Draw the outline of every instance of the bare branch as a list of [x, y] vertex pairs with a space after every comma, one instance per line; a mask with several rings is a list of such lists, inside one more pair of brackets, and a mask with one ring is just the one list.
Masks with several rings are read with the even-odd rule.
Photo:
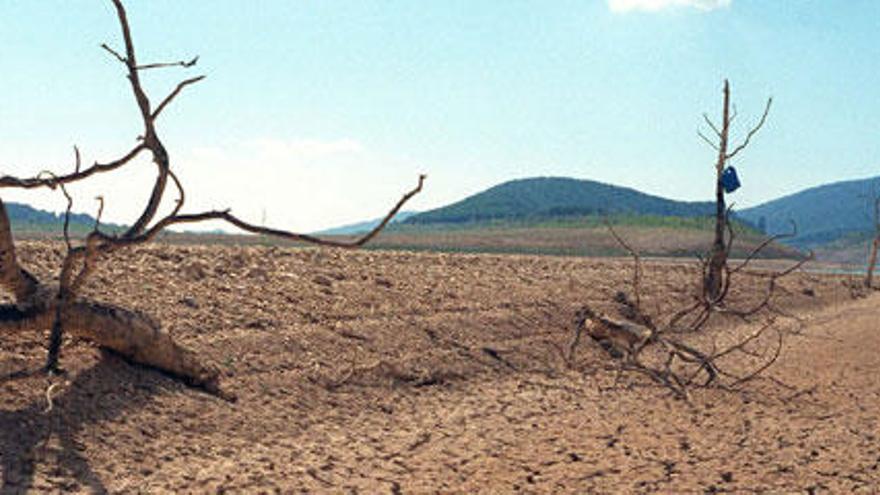
[[165, 189], [169, 172], [169, 167], [168, 158], [163, 146], [159, 143], [157, 137], [156, 142], [157, 149], [153, 150], [154, 157], [154, 161], [160, 169], [150, 197], [146, 206], [140, 217], [134, 223], [122, 236], [126, 238], [133, 238], [142, 234], [155, 216], [159, 208]]
[[96, 229], [86, 237], [86, 242], [85, 246], [78, 249], [77, 257], [83, 259], [83, 263], [82, 267], [77, 275], [69, 285], [67, 289], [71, 298], [77, 293], [84, 283], [89, 274], [93, 271], [97, 263], [97, 260], [100, 255], [98, 242], [100, 238], [99, 231]]
[[792, 227], [792, 231], [788, 233], [783, 233], [774, 235], [767, 238], [751, 251], [741, 263], [736, 267], [730, 270], [730, 273], [737, 273], [747, 266], [756, 256], [772, 243], [783, 239], [796, 237], [797, 233], [797, 226], [794, 220], [790, 221]]
[[102, 234], [102, 241], [108, 243], [107, 250], [114, 250], [120, 247], [138, 244], [151, 240], [164, 229], [173, 225], [195, 223], [212, 220], [219, 220], [227, 222], [246, 232], [323, 246], [349, 248], [355, 248], [363, 246], [383, 230], [404, 204], [421, 191], [426, 175], [419, 175], [418, 185], [403, 196], [398, 202], [386, 215], [380, 223], [369, 232], [358, 238], [351, 241], [341, 241], [316, 237], [311, 235], [258, 226], [246, 222], [232, 215], [228, 210], [220, 211], [212, 211], [194, 214], [174, 215], [165, 217], [143, 234], [139, 236], [126, 238], [111, 238]]
[[635, 311], [641, 315], [641, 293], [640, 284], [642, 269], [639, 254], [626, 243], [618, 234], [607, 217], [605, 217], [604, 222], [607, 228], [618, 244], [622, 246], [630, 255], [634, 261], [633, 281], [632, 282], [635, 300]]
[[773, 326], [776, 322], [774, 318], [770, 318], [767, 322], [745, 338], [725, 349], [721, 351], [714, 352], [711, 359], [716, 360], [734, 352], [743, 350], [748, 344], [762, 336], [764, 332]]
[[177, 176], [173, 172], [169, 170], [169, 175], [172, 179], [175, 185], [178, 190], [179, 196], [176, 201], [176, 205], [174, 209], [170, 215], [173, 216], [177, 215], [182, 208], [185, 202], [185, 192], [183, 187], [180, 181]]
[[814, 251], [809, 251], [807, 256], [798, 261], [786, 269], [781, 271], [771, 273], [768, 277], [768, 282], [764, 297], [761, 301], [749, 309], [741, 310], [730, 308], [718, 308], [717, 311], [723, 313], [730, 314], [741, 318], [745, 318], [758, 313], [758, 312], [770, 307], [771, 298], [777, 288], [776, 284], [777, 280], [786, 276], [801, 268], [805, 264], [814, 259]]
[[719, 139], [722, 138], [722, 133], [712, 121], [706, 113], [703, 113], [703, 116], [704, 120], [708, 125], [714, 132]]
[[123, 236], [129, 238], [142, 234], [157, 213], [167, 183], [168, 173], [170, 166], [168, 154], [158, 136], [156, 132], [149, 99], [142, 87], [139, 76], [133, 41], [125, 9], [120, 0], [112, 0], [117, 12], [117, 17], [121, 28], [126, 49], [126, 63], [130, 85], [138, 106], [144, 126], [143, 145], [152, 153], [153, 161], [157, 166], [158, 172], [151, 195], [143, 212]]
[[100, 195], [95, 197], [99, 204], [99, 207], [97, 212], [93, 229], [95, 231], [97, 231], [99, 227], [102, 215], [104, 208], [104, 197]]
[[206, 76], [202, 75], [182, 81], [176, 87], [158, 106], [151, 116], [151, 119], [155, 120], [166, 106], [187, 86], [203, 80]]
[[34, 178], [30, 178], [22, 179], [8, 175], [0, 177], [0, 188], [8, 187], [15, 188], [30, 189], [44, 187], [53, 188], [60, 184], [67, 184], [85, 179], [97, 173], [103, 173], [115, 170], [128, 163], [146, 148], [142, 143], [131, 150], [121, 158], [105, 164], [95, 163], [87, 169], [80, 171], [78, 170], [71, 174], [44, 178], [40, 175]]
[[128, 62], [125, 57], [115, 50], [107, 45], [106, 43], [103, 43], [99, 46], [108, 52], [113, 56], [120, 62], [128, 66]]
[[[126, 54], [124, 58], [117, 54], [117, 58], [124, 62], [128, 70], [128, 77], [145, 125], [146, 126], [145, 139], [153, 134], [152, 122], [150, 120], [150, 104], [148, 99], [141, 86], [137, 70], [135, 68], [137, 64], [134, 46], [125, 9], [120, 0], [112, 0], [117, 12], [117, 15], [122, 31]], [[108, 48], [111, 53], [116, 53]]]
[[719, 150], [718, 145], [714, 143], [700, 131], [698, 129], [697, 134], [697, 135], [712, 148], [717, 151]]
[[770, 359], [762, 365], [747, 375], [740, 378], [730, 385], [731, 389], [737, 387], [757, 377], [775, 363], [781, 354], [784, 342], [784, 337], [782, 331], [778, 328], [773, 327], [777, 334], [777, 344], [774, 350], [774, 352]]
[[711, 357], [696, 349], [683, 343], [673, 339], [661, 338], [660, 341], [670, 346], [676, 350], [680, 358], [699, 364], [701, 368], [705, 370], [707, 374], [707, 380], [704, 385], [708, 385], [714, 381], [717, 377], [718, 373], [717, 369]]
[[135, 66], [135, 70], [143, 70], [161, 68], [178, 67], [189, 68], [195, 66], [199, 59], [199, 56], [195, 56], [194, 58], [188, 61], [181, 61], [166, 63], [154, 63]]
[[71, 196], [68, 192], [64, 184], [58, 182], [53, 172], [47, 170], [41, 172], [37, 177], [47, 176], [56, 183], [48, 186], [53, 190], [58, 186], [66, 199], [67, 203], [64, 217], [63, 230], [63, 235], [68, 251], [71, 249], [71, 245], [69, 233], [69, 225], [70, 215], [73, 203], [73, 200]]
[[71, 248], [71, 244], [69, 232], [69, 227], [70, 215], [73, 203], [72, 197], [68, 193], [65, 186], [61, 185], [60, 188], [65, 196], [67, 200], [67, 204], [64, 217], [63, 232], [64, 237], [67, 248], [69, 251]]
[[766, 105], [760, 120], [756, 126], [749, 131], [744, 142], [725, 155], [726, 161], [731, 159], [748, 146], [752, 138], [761, 128], [764, 124], [769, 113], [773, 99], [769, 98]]

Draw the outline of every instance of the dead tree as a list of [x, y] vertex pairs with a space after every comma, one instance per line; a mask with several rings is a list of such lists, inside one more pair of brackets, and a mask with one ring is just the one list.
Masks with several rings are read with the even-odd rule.
[[[325, 239], [303, 234], [251, 224], [235, 216], [228, 209], [182, 214], [185, 201], [184, 188], [172, 169], [170, 156], [161, 140], [157, 124], [162, 113], [185, 88], [202, 80], [204, 76], [191, 77], [180, 82], [155, 105], [142, 86], [140, 76], [145, 71], [178, 67], [186, 69], [196, 65], [198, 57], [183, 62], [138, 63], [125, 8], [120, 0], [112, 0], [121, 30], [125, 49], [118, 51], [105, 44], [101, 47], [123, 65], [144, 127], [135, 146], [116, 160], [81, 168], [79, 151], [76, 147], [74, 172], [66, 174], [43, 173], [31, 178], [0, 176], [0, 188], [35, 189], [39, 188], [60, 189], [67, 199], [64, 233], [67, 250], [60, 269], [58, 286], [54, 287], [40, 281], [19, 264], [6, 210], [0, 199], [0, 285], [15, 296], [15, 305], [0, 305], [0, 332], [51, 330], [46, 364], [41, 371], [56, 372], [63, 332], [89, 340], [132, 361], [160, 369], [210, 391], [219, 392], [218, 369], [193, 352], [180, 346], [150, 316], [124, 308], [85, 299], [81, 296], [82, 289], [97, 265], [111, 254], [149, 242], [169, 226], [213, 220], [224, 221], [246, 232], [322, 246], [349, 248], [360, 247], [378, 234], [407, 201], [421, 190], [425, 176], [420, 176], [416, 187], [404, 195], [373, 230], [361, 237], [350, 241]], [[72, 203], [66, 185], [117, 170], [147, 153], [156, 167], [157, 174], [150, 197], [141, 215], [123, 233], [113, 234], [101, 230], [99, 208], [98, 221], [81, 245], [73, 246], [67, 228]], [[176, 204], [169, 215], [157, 218], [157, 213], [170, 183], [177, 193]]]
[[873, 223], [874, 229], [873, 238], [869, 250], [869, 254], [867, 264], [866, 275], [864, 283], [867, 288], [873, 288], [873, 276], [877, 262], [878, 252], [880, 248], [880, 194], [875, 193], [873, 200]]
[[724, 268], [729, 256], [724, 237], [727, 230], [728, 210], [725, 199], [725, 191], [722, 180], [728, 162], [748, 146], [751, 140], [764, 124], [768, 115], [772, 102], [772, 98], [768, 99], [763, 113], [759, 122], [747, 134], [743, 142], [736, 146], [730, 146], [730, 127], [737, 115], [735, 108], [731, 111], [729, 82], [725, 79], [723, 89], [723, 98], [722, 119], [720, 125], [716, 125], [707, 114], [703, 115], [705, 121], [716, 137], [717, 141], [713, 140], [698, 132], [699, 136], [715, 150], [718, 154], [715, 166], [716, 175], [715, 188], [716, 201], [714, 239], [708, 258], [708, 267], [703, 283], [704, 289], [711, 298], [718, 298], [723, 285]]
[[[640, 255], [607, 223], [610, 234], [633, 257], [632, 295], [620, 290], [615, 298], [622, 319], [602, 314], [585, 305], [575, 315], [575, 332], [565, 360], [572, 366], [575, 362], [575, 352], [585, 334], [604, 348], [615, 361], [612, 367], [621, 372], [638, 373], [669, 389], [678, 397], [688, 399], [692, 388], [712, 386], [732, 390], [758, 377], [776, 361], [782, 350], [785, 332], [779, 324], [781, 319], [793, 318], [774, 303], [779, 281], [813, 258], [812, 253], [783, 270], [759, 272], [758, 276], [766, 280], [763, 295], [749, 307], [736, 308], [728, 299], [731, 285], [760, 253], [774, 242], [796, 235], [796, 231], [769, 237], [752, 250], [740, 263], [733, 267], [726, 263], [722, 266], [721, 286], [714, 297], [702, 288], [694, 295], [694, 301], [681, 308], [658, 308], [655, 314], [649, 314], [642, 306], [641, 281], [643, 272]], [[715, 316], [727, 316], [746, 324], [753, 325], [754, 329], [732, 342], [719, 346], [714, 338], [707, 344], [705, 331]], [[724, 360], [736, 355], [744, 356], [756, 362], [747, 372], [735, 372], [724, 366]], [[726, 254], [735, 237], [728, 218], [724, 218], [728, 240], [723, 247]], [[701, 261], [701, 282], [705, 280], [711, 260], [705, 259]], [[773, 336], [773, 342], [768, 349], [767, 336]]]

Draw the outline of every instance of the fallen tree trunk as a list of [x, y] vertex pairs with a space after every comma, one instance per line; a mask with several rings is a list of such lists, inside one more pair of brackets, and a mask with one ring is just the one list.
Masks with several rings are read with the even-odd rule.
[[631, 322], [615, 320], [599, 314], [587, 306], [583, 306], [576, 316], [576, 333], [574, 341], [570, 344], [569, 360], [573, 360], [575, 347], [579, 344], [581, 332], [585, 329], [589, 336], [614, 356], [618, 358], [635, 353], [643, 346], [652, 340], [654, 336], [653, 331], [648, 327]]
[[[163, 331], [158, 323], [145, 314], [111, 305], [85, 301], [68, 304], [62, 312], [65, 331], [110, 350], [133, 362], [149, 366], [178, 377], [190, 384], [225, 398], [232, 398], [219, 389], [219, 369], [215, 366], [205, 364], [197, 358], [195, 353], [175, 343], [169, 334]], [[55, 318], [55, 308], [50, 306], [34, 310], [23, 310], [14, 305], [0, 305], [0, 332], [7, 333], [26, 331], [42, 332], [51, 326]]]
[[19, 265], [8, 219], [2, 200], [0, 200], [0, 285], [15, 296], [16, 304], [0, 305], [0, 333], [7, 333], [31, 331], [41, 333], [61, 321], [66, 331], [116, 353], [132, 362], [152, 367], [177, 377], [192, 385], [228, 399], [233, 398], [219, 389], [219, 371], [215, 366], [207, 365], [198, 359], [195, 353], [175, 343], [167, 332], [162, 331], [160, 324], [145, 314], [116, 306], [81, 300], [63, 303], [59, 314], [59, 290], [56, 284], [42, 284]]

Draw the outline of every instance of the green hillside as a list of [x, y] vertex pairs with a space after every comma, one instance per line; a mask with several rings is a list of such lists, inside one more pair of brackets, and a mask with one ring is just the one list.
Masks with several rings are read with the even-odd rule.
[[506, 182], [450, 205], [414, 215], [401, 223], [406, 225], [461, 224], [498, 221], [536, 221], [591, 216], [602, 214], [614, 215], [668, 217], [694, 217], [712, 215], [713, 203], [703, 202], [681, 202], [650, 195], [631, 189], [592, 181], [567, 178], [530, 178]]

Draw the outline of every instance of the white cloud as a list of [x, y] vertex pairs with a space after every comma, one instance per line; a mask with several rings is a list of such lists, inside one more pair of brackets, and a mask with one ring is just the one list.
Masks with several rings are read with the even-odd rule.
[[[368, 147], [354, 139], [316, 139], [263, 137], [208, 146], [194, 147], [182, 152], [177, 173], [187, 189], [187, 211], [230, 208], [244, 220], [259, 223], [265, 218], [269, 226], [306, 232], [369, 219], [383, 215], [405, 191], [413, 187], [421, 170], [415, 163]], [[197, 227], [186, 226], [195, 230], [219, 228], [234, 231], [230, 226], [222, 224], [205, 224]], [[407, 208], [416, 207], [423, 198], [417, 198]]]
[[347, 138], [331, 140], [303, 139], [286, 140], [274, 138], [260, 138], [248, 142], [254, 149], [263, 154], [276, 157], [295, 157], [313, 159], [344, 154], [355, 154], [364, 151], [362, 144], [356, 140]]
[[664, 9], [676, 7], [690, 7], [705, 11], [713, 10], [730, 6], [731, 0], [608, 0], [608, 6], [612, 12], [623, 13], [634, 11], [652, 12], [656, 12]]

